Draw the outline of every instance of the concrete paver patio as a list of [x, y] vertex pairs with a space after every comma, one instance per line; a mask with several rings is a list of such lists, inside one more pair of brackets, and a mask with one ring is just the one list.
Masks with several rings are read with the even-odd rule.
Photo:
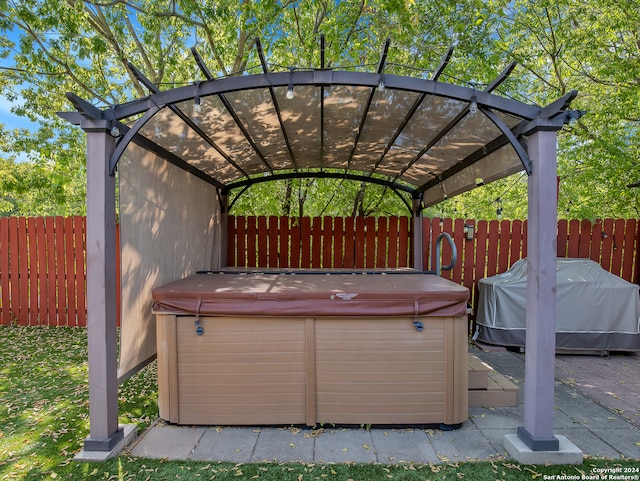
[[[335, 427], [316, 429], [293, 427], [179, 427], [159, 423], [147, 430], [129, 449], [134, 456], [161, 458], [243, 462], [275, 461], [282, 462], [359, 462], [400, 463], [405, 462], [428, 463], [494, 459], [505, 456], [503, 441], [505, 434], [514, 434], [517, 427], [523, 424], [524, 355], [507, 351], [483, 351], [471, 347], [473, 352], [520, 387], [517, 407], [486, 407], [470, 408], [468, 421], [458, 430], [442, 431], [435, 429], [346, 429]], [[554, 418], [555, 434], [565, 436], [588, 456], [596, 457], [640, 459], [640, 429], [638, 422], [640, 411], [640, 353], [623, 355], [614, 353], [610, 357], [557, 355], [556, 363], [555, 409]]]

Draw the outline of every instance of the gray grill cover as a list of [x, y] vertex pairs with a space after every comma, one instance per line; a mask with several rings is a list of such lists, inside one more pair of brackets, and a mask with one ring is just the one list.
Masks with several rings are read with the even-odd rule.
[[[557, 308], [556, 347], [566, 349], [595, 350], [640, 350], [640, 306], [639, 287], [603, 270], [599, 264], [587, 259], [557, 259]], [[526, 330], [527, 278], [527, 259], [518, 260], [507, 272], [479, 281], [479, 305], [477, 315], [477, 328], [474, 338], [482, 342], [507, 346], [524, 346]]]

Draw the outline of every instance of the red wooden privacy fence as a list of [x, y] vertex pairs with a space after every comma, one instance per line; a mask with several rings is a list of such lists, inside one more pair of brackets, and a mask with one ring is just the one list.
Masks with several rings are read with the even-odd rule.
[[0, 302], [1, 324], [17, 323], [23, 325], [42, 325], [86, 326], [85, 251], [85, 217], [64, 217], [30, 218], [18, 217], [0, 218]]
[[[0, 324], [86, 326], [85, 217], [56, 217], [42, 218], [6, 217], [0, 219]], [[280, 268], [293, 267], [392, 268], [412, 266], [411, 221], [407, 217], [353, 218], [229, 217], [228, 266]], [[423, 220], [424, 269], [429, 269], [430, 252], [437, 236], [444, 231], [452, 235], [458, 251], [458, 263], [452, 271], [444, 271], [442, 275], [471, 289], [474, 305], [477, 298], [477, 281], [504, 271], [516, 261], [527, 255], [527, 221], [468, 221], [436, 218]], [[558, 256], [589, 258], [601, 264], [606, 270], [634, 283], [640, 283], [640, 221], [607, 219], [594, 221], [558, 221]], [[442, 265], [448, 264], [451, 254], [446, 242], [442, 248]], [[467, 240], [470, 225], [474, 236]]]

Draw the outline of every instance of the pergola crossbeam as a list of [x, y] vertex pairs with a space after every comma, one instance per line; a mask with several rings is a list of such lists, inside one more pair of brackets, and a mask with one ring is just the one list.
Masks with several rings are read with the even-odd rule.
[[[287, 150], [288, 154], [293, 166], [297, 170], [298, 168], [294, 153], [282, 118], [281, 110], [272, 85], [268, 85], [270, 95], [283, 137]], [[265, 76], [269, 73], [268, 65], [265, 58], [263, 49], [260, 40], [256, 37], [255, 43], [262, 68]]]
[[264, 75], [265, 74], [269, 73], [268, 65], [265, 58], [263, 49], [260, 41], [259, 38], [256, 38], [255, 41], [256, 48], [263, 71]]
[[433, 73], [431, 79], [433, 81], [437, 81], [442, 74], [444, 70], [448, 64], [451, 58], [454, 51], [454, 46], [451, 46], [442, 58], [439, 65]]
[[377, 169], [398, 138], [422, 103], [425, 98], [427, 94], [423, 92], [415, 101], [407, 113], [405, 117], [399, 126], [394, 133], [392, 137], [385, 147], [382, 154], [375, 164], [371, 170], [371, 174]]
[[152, 93], [159, 93], [159, 88], [138, 69], [131, 62], [127, 62], [127, 67], [133, 74], [136, 79]]
[[389, 48], [390, 46], [390, 38], [387, 38], [385, 41], [379, 62], [378, 64], [377, 71], [378, 74], [382, 74], [383, 71], [385, 66]]
[[[273, 171], [272, 167], [264, 157], [259, 148], [255, 143], [249, 133], [224, 94], [221, 93], [217, 95], [238, 127], [242, 132], [246, 139], [269, 172]], [[213, 80], [214, 78], [195, 47], [191, 47], [191, 51], [199, 68], [208, 80]]]
[[484, 92], [490, 93], [494, 90], [501, 84], [505, 81], [517, 65], [517, 62], [513, 61], [488, 85], [485, 87]]
[[[360, 137], [362, 133], [375, 93], [375, 86], [371, 90], [361, 117], [352, 148], [348, 156], [347, 166], [345, 170], [348, 170], [358, 145]], [[390, 44], [390, 40], [388, 37], [385, 42], [377, 68], [377, 73], [382, 74], [386, 61]]]
[[191, 47], [191, 51], [194, 58], [198, 67], [203, 74], [207, 80], [213, 80], [214, 78], [212, 74], [206, 65], [204, 61], [195, 47]]
[[469, 106], [466, 106], [435, 136], [433, 138], [396, 176], [395, 180], [399, 179], [405, 172], [409, 169], [439, 141], [453, 129], [469, 112]]
[[225, 188], [224, 184], [197, 168], [187, 162], [183, 159], [163, 148], [146, 137], [138, 134], [134, 137], [133, 142], [147, 150], [152, 152], [165, 160], [187, 172], [219, 189], [223, 189]]
[[[173, 103], [168, 104], [169, 109], [194, 131], [208, 144], [231, 165], [244, 176], [249, 177], [248, 173], [243, 169], [221, 148], [187, 115]], [[139, 81], [155, 94], [159, 93], [159, 89], [137, 69], [134, 65], [130, 63], [127, 64]]]

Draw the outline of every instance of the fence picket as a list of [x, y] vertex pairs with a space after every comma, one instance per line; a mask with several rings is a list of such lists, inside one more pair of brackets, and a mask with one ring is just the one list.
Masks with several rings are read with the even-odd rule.
[[464, 256], [464, 235], [465, 237], [464, 229], [465, 223], [463, 219], [457, 219], [454, 221], [453, 232], [454, 243], [456, 246], [457, 254], [458, 258], [451, 275], [451, 280], [456, 283], [462, 284]]
[[[81, 216], [72, 217], [24, 218], [20, 217], [0, 218], [0, 324], [86, 326], [86, 268], [85, 241], [86, 219]], [[304, 268], [313, 267], [378, 268], [411, 266], [411, 232], [413, 225], [409, 217], [303, 218], [273, 217], [229, 217], [228, 265], [241, 267]], [[442, 231], [451, 233], [458, 250], [459, 261], [452, 271], [444, 271], [442, 275], [470, 288], [472, 307], [478, 303], [478, 280], [504, 271], [519, 259], [527, 256], [527, 221], [495, 221], [425, 218], [423, 222], [424, 268], [434, 269], [430, 257], [437, 237]], [[635, 219], [604, 219], [594, 221], [558, 221], [558, 257], [588, 257], [600, 263], [604, 269], [629, 281], [638, 283], [640, 279], [640, 222]], [[447, 265], [452, 257], [447, 243], [442, 246], [441, 265]], [[466, 240], [465, 225], [474, 225], [474, 240]]]
[[76, 229], [74, 230], [75, 238], [75, 247], [81, 251], [76, 253], [76, 272], [78, 276], [77, 288], [78, 288], [77, 302], [78, 322], [78, 326], [82, 327], [86, 327], [87, 323], [86, 304], [86, 258], [85, 254], [86, 250], [86, 218], [83, 216], [76, 216]]
[[322, 238], [322, 217], [315, 217], [312, 219], [312, 223], [311, 238], [312, 236], [311, 267], [314, 268], [321, 268]]
[[355, 232], [355, 220], [353, 217], [345, 218], [344, 229], [344, 256], [343, 267], [348, 268], [354, 268], [355, 264], [355, 255], [356, 247], [355, 243], [356, 239]]
[[22, 288], [22, 280], [25, 276], [20, 276], [20, 250], [21, 244], [20, 233], [18, 223], [20, 218], [15, 219], [9, 219], [9, 235], [11, 262], [10, 267], [11, 271], [9, 275], [12, 282], [11, 297], [11, 303], [17, 308], [13, 311], [16, 316], [20, 325], [26, 324], [22, 298], [27, 296], [27, 291]]
[[300, 218], [293, 218], [289, 221], [291, 222], [290, 233], [291, 231], [290, 252], [291, 254], [289, 266], [293, 268], [297, 268], [301, 267], [300, 261], [301, 247], [301, 233]]
[[364, 268], [365, 236], [365, 219], [362, 217], [357, 217], [355, 224], [355, 253], [354, 266], [352, 267], [359, 268]]
[[[65, 297], [67, 308], [66, 310], [67, 320], [66, 326], [77, 326], [76, 301], [76, 294], [74, 268], [74, 254], [76, 251], [74, 244], [74, 221], [73, 217], [63, 217], [65, 238], [64, 252], [66, 291], [67, 295]], [[120, 250], [119, 233], [119, 229], [117, 229], [117, 253], [119, 254]], [[120, 293], [120, 284], [115, 292]], [[119, 258], [116, 265], [119, 266]], [[119, 274], [116, 278], [120, 280]]]
[[268, 228], [267, 232], [268, 244], [268, 256], [267, 263], [268, 267], [273, 268], [278, 268], [279, 248], [280, 248], [279, 241], [279, 231], [278, 218], [275, 216], [268, 216]]
[[301, 240], [301, 263], [300, 267], [307, 267], [311, 265], [311, 220], [308, 216], [300, 218], [301, 234], [300, 238]]
[[9, 218], [3, 216], [0, 220], [0, 324], [4, 325], [12, 323], [11, 314], [11, 304], [10, 289], [9, 266], [10, 256], [6, 253], [10, 253], [9, 234]]
[[523, 256], [523, 222], [520, 220], [513, 220], [511, 227], [511, 242], [509, 258], [509, 266], [512, 266], [516, 261], [520, 260]]
[[411, 225], [410, 225], [408, 217], [401, 217], [399, 220], [399, 229], [398, 252], [399, 250], [397, 267], [408, 267], [411, 256], [412, 247], [409, 242]]
[[332, 217], [325, 217], [321, 219], [323, 223], [322, 230], [322, 268], [329, 268], [333, 267], [332, 265], [333, 253], [333, 234]]
[[628, 219], [625, 223], [625, 232], [623, 252], [623, 262], [621, 274], [621, 277], [625, 279], [632, 279], [633, 261], [633, 256], [636, 238], [636, 220], [632, 219]]
[[579, 256], [580, 238], [580, 221], [576, 220], [571, 220], [569, 223], [569, 231], [568, 248], [567, 253], [569, 258], [576, 258]]
[[37, 325], [39, 321], [38, 290], [39, 292], [38, 281], [38, 277], [37, 273], [39, 272], [37, 253], [37, 234], [35, 224], [35, 218], [32, 217], [27, 219], [28, 263], [29, 291], [29, 325]]
[[463, 247], [464, 254], [463, 255], [463, 260], [461, 263], [463, 269], [462, 272], [462, 284], [470, 290], [471, 297], [470, 302], [473, 302], [473, 288], [475, 280], [475, 248], [476, 224], [474, 220], [468, 220], [464, 223], [468, 226], [472, 227], [474, 232], [473, 239], [467, 240], [465, 235]]
[[[449, 265], [451, 262], [453, 253], [447, 241], [443, 239], [441, 246], [441, 267]], [[447, 218], [441, 220], [441, 232], [453, 233], [453, 223], [452, 219]], [[445, 278], [451, 280], [452, 276], [452, 270], [448, 270], [446, 271], [441, 271], [441, 275]], [[435, 244], [433, 244], [432, 248], [435, 248]]]
[[625, 221], [621, 219], [617, 219], [614, 223], [613, 244], [612, 261], [611, 272], [619, 276], [621, 275], [622, 261], [623, 248], [625, 236], [624, 229], [625, 231]]
[[258, 267], [262, 268], [267, 267], [268, 240], [267, 223], [267, 218], [264, 216], [257, 216], [257, 251]]
[[387, 267], [392, 269], [398, 267], [398, 216], [391, 216], [388, 220], [388, 249], [386, 259]]
[[65, 283], [66, 273], [66, 264], [64, 261], [64, 218], [60, 217], [56, 217], [54, 222], [55, 226], [55, 242], [56, 246], [55, 255], [55, 265], [57, 266], [56, 281], [56, 293], [57, 301], [56, 305], [57, 311], [57, 323], [62, 326], [67, 325], [66, 298], [66, 287]]
[[[382, 217], [377, 219], [377, 227], [375, 232], [377, 235], [376, 240], [375, 268], [386, 268], [388, 263], [387, 257], [388, 239], [387, 217]], [[372, 218], [375, 224], [376, 219]]]
[[557, 238], [557, 257], [566, 257], [567, 253], [568, 228], [568, 224], [566, 220], [562, 219], [558, 221]]
[[334, 267], [339, 268], [344, 267], [344, 238], [343, 223], [344, 219], [341, 217], [337, 217], [333, 219], [334, 224], [333, 225], [333, 240], [334, 244], [333, 257]]
[[614, 223], [613, 219], [605, 219], [603, 223], [603, 228], [602, 233], [603, 239], [601, 245], [601, 264], [604, 269], [610, 272], [611, 266], [613, 243], [613, 227]]
[[278, 228], [279, 245], [280, 247], [278, 259], [278, 265], [283, 268], [287, 268], [290, 267], [289, 262], [289, 257], [290, 247], [289, 243], [291, 238], [291, 234], [289, 228], [289, 217], [281, 216], [278, 220], [279, 230]]
[[590, 250], [591, 232], [592, 226], [590, 220], [582, 220], [580, 224], [580, 237], [578, 255], [577, 257], [582, 258], [590, 258]]
[[487, 261], [486, 276], [489, 277], [496, 275], [498, 272], [498, 264], [497, 266], [499, 243], [499, 221], [493, 220], [489, 222], [488, 242], [489, 246], [496, 246], [496, 249], [488, 249], [487, 257]]

